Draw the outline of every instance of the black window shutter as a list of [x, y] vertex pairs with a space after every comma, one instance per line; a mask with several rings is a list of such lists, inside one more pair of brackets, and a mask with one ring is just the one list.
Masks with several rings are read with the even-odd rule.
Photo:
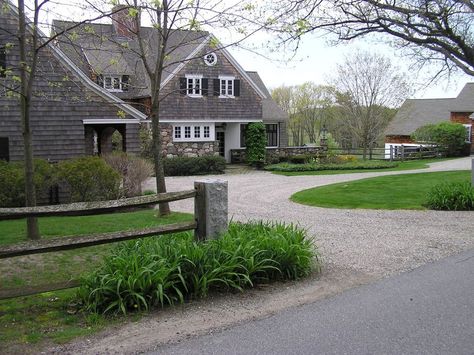
[[6, 77], [5, 71], [6, 69], [6, 53], [5, 48], [1, 48], [0, 51], [0, 77]]
[[122, 78], [122, 90], [124, 91], [128, 91], [129, 89], [129, 75], [123, 75]]
[[220, 79], [213, 79], [213, 92], [214, 96], [219, 96], [220, 94]]
[[97, 75], [96, 80], [97, 84], [102, 87], [104, 87], [104, 82], [103, 75]]
[[178, 80], [180, 80], [180, 94], [185, 95], [186, 95], [187, 87], [187, 81], [185, 77], [182, 77]]
[[202, 81], [202, 94], [203, 96], [207, 96], [208, 94], [208, 78], [203, 78]]
[[240, 80], [234, 80], [234, 96], [240, 96]]

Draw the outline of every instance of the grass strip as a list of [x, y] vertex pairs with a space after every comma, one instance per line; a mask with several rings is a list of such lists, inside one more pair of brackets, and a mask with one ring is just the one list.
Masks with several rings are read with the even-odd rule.
[[419, 210], [426, 209], [423, 205], [431, 188], [440, 182], [462, 182], [470, 179], [470, 171], [452, 171], [450, 172], [435, 172], [385, 176], [335, 184], [304, 190], [296, 193], [292, 195], [291, 200], [298, 203], [313, 206], [331, 208], [343, 208], [380, 209], [397, 210], [395, 209]]

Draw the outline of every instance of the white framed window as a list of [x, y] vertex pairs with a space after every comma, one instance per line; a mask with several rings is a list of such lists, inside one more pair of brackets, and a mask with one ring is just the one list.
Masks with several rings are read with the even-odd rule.
[[470, 124], [463, 124], [466, 130], [466, 137], [465, 141], [468, 143], [471, 143], [472, 139], [472, 125]]
[[220, 86], [220, 98], [234, 98], [234, 82], [235, 78], [230, 76], [219, 76]]
[[101, 87], [102, 86], [109, 91], [114, 92], [128, 91], [128, 86], [129, 76], [127, 75], [102, 75], [104, 76], [100, 76], [99, 81], [100, 81], [99, 85], [102, 84]]
[[177, 139], [181, 139], [181, 126], [175, 126], [174, 129], [174, 138]]
[[195, 142], [211, 141], [215, 141], [215, 128], [214, 124], [199, 124], [186, 123], [182, 124], [173, 126], [173, 142], [190, 142], [197, 141]]
[[202, 97], [202, 75], [186, 75], [186, 92], [188, 96], [195, 97]]
[[207, 66], [212, 66], [216, 65], [217, 61], [217, 55], [213, 52], [205, 55], [203, 59]]
[[184, 129], [184, 138], [188, 139], [191, 138], [191, 127], [189, 126], [185, 126]]

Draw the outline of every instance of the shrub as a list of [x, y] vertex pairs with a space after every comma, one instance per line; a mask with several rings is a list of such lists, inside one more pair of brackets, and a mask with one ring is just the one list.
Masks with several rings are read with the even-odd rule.
[[265, 163], [266, 149], [266, 132], [265, 125], [261, 122], [254, 122], [249, 124], [248, 125], [245, 132], [246, 151], [247, 163], [251, 165], [257, 166], [261, 166]]
[[357, 157], [353, 155], [337, 155], [335, 158], [337, 163], [357, 162]]
[[455, 211], [468, 210], [466, 211], [474, 210], [474, 188], [468, 181], [460, 183], [446, 183], [435, 185], [428, 194], [425, 205], [427, 208], [435, 210], [450, 210]]
[[319, 271], [319, 266], [316, 252], [305, 231], [292, 225], [272, 224], [255, 222], [245, 224], [231, 223], [228, 231], [219, 239], [196, 243], [191, 233], [181, 233], [172, 235], [126, 242], [118, 245], [103, 262], [99, 269], [83, 278], [78, 294], [87, 309], [97, 312], [120, 312], [125, 313], [131, 310], [139, 310], [181, 302], [194, 297], [203, 297], [213, 290], [227, 291], [236, 290], [241, 291], [258, 283], [299, 278], [308, 275], [314, 265]]
[[126, 153], [121, 152], [105, 155], [102, 157], [107, 163], [110, 166], [121, 175], [122, 181], [122, 194], [126, 197], [132, 197], [141, 195], [142, 191], [141, 187], [143, 182], [153, 175], [154, 170], [151, 162], [139, 157], [127, 155]]
[[426, 125], [419, 128], [411, 135], [413, 139], [418, 142], [426, 142], [433, 143], [445, 148], [447, 156], [459, 156], [464, 154], [466, 149], [466, 130], [462, 124], [447, 122], [440, 122], [442, 123]]
[[301, 154], [297, 155], [289, 156], [287, 160], [291, 163], [294, 164], [302, 164], [309, 163], [311, 159], [311, 156], [306, 154]]
[[364, 161], [360, 161], [356, 160], [356, 161], [344, 163], [317, 163], [295, 164], [283, 163], [272, 165], [266, 166], [265, 170], [271, 171], [288, 172], [322, 171], [325, 170], [347, 170], [370, 169], [378, 169], [393, 168], [398, 166], [397, 162], [382, 161], [368, 160]]
[[194, 175], [217, 174], [223, 174], [226, 164], [224, 157], [219, 156], [204, 156], [200, 157], [183, 157], [167, 158], [163, 160], [165, 176], [189, 176]]
[[[25, 206], [25, 180], [23, 163], [11, 162], [10, 163], [0, 160], [0, 207], [20, 207]], [[37, 199], [39, 199], [42, 193], [55, 183], [55, 176], [53, 167], [46, 160], [34, 159], [34, 179]]]
[[68, 184], [71, 190], [71, 199], [73, 202], [84, 201], [94, 201], [114, 199], [120, 197], [120, 175], [102, 159], [98, 157], [83, 157], [61, 162], [58, 166], [58, 178]]

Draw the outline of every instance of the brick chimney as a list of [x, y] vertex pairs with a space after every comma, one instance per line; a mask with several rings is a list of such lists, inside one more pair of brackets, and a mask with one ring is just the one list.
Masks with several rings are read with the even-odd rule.
[[129, 14], [131, 8], [126, 5], [117, 5], [112, 9], [113, 13], [111, 16], [114, 31], [117, 35], [130, 38], [134, 37], [140, 25], [140, 12], [138, 12], [138, 15], [134, 17]]

